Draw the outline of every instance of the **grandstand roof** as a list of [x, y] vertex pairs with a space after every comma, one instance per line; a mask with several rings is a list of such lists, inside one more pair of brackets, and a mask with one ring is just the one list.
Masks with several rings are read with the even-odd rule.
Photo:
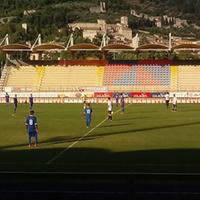
[[151, 51], [149, 50], [156, 51], [167, 51], [169, 49], [168, 46], [163, 45], [159, 44], [144, 44], [146, 45], [142, 45], [137, 48], [137, 50], [142, 51]]
[[24, 44], [7, 44], [9, 45], [0, 46], [0, 50], [7, 52], [24, 51], [30, 51], [31, 50], [29, 46]]
[[[45, 43], [38, 45], [36, 45], [32, 50], [30, 46], [29, 46], [25, 44], [20, 44], [16, 43], [18, 44], [10, 44], [2, 46], [0, 46], [0, 50], [6, 52], [12, 52], [27, 51], [40, 52], [57, 51], [61, 51], [65, 50], [65, 46], [61, 44], [55, 43]], [[79, 43], [81, 44], [76, 44], [72, 46], [71, 46], [66, 50], [75, 51], [99, 51], [100, 47], [91, 43]], [[159, 44], [146, 44], [139, 46], [136, 50], [139, 51], [169, 51], [169, 47], [165, 45]], [[118, 44], [109, 44], [101, 48], [104, 51], [108, 51], [112, 52], [119, 51], [131, 51], [135, 50], [133, 47], [129, 46], [130, 45]], [[183, 44], [180, 44], [172, 47], [172, 51], [179, 51], [183, 50], [187, 51], [200, 51], [200, 44], [192, 44], [187, 43]]]
[[99, 50], [99, 47], [96, 45], [89, 43], [79, 43], [81, 44], [76, 44], [72, 46], [71, 45], [68, 49], [71, 51], [82, 51], [80, 50], [85, 51], [83, 50], [90, 51], [95, 51]]
[[174, 46], [172, 49], [175, 50], [200, 50], [200, 44], [191, 44], [185, 43], [187, 44], [182, 44]]
[[103, 47], [102, 50], [106, 51], [110, 51], [115, 50], [113, 51], [118, 50], [121, 51], [119, 50], [128, 51], [135, 49], [134, 48], [130, 46], [122, 44], [110, 44], [108, 45]]
[[57, 51], [64, 50], [65, 48], [63, 45], [54, 43], [43, 43], [45, 44], [36, 45], [33, 49], [33, 51], [38, 51], [36, 52], [41, 51]]

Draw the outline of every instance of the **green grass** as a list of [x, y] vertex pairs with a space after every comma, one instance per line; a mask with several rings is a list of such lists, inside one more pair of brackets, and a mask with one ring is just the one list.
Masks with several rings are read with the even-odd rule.
[[[28, 115], [28, 105], [23, 104], [19, 105], [16, 116], [12, 116], [13, 109], [12, 104], [8, 106], [1, 104], [0, 109], [0, 171], [39, 171], [92, 172], [178, 172], [200, 172], [200, 105], [196, 105], [182, 104], [178, 106], [178, 112], [174, 113], [166, 109], [164, 104], [136, 104], [128, 105], [125, 114], [118, 113], [114, 114], [113, 121], [107, 121], [94, 130], [80, 141], [74, 144], [78, 140], [89, 131], [85, 126], [81, 104], [39, 104], [35, 105], [34, 109], [38, 118], [39, 126], [39, 139], [40, 143], [39, 147], [29, 149], [27, 145], [27, 136], [24, 125], [26, 116]], [[108, 107], [104, 104], [93, 104], [93, 114], [92, 129], [107, 117], [106, 109]], [[49, 164], [46, 164], [53, 158], [64, 150], [64, 152]], [[73, 144], [70, 149], [65, 148]]]

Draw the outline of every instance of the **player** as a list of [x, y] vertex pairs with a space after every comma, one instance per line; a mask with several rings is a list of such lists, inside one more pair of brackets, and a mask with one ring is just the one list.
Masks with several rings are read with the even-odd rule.
[[83, 106], [83, 113], [85, 117], [85, 110], [87, 106], [87, 104], [85, 100], [84, 99]]
[[169, 93], [168, 91], [165, 95], [165, 101], [167, 109], [169, 108], [169, 104], [170, 98]]
[[33, 108], [33, 98], [32, 94], [30, 94], [29, 101], [29, 109], [32, 110]]
[[85, 110], [85, 115], [86, 123], [86, 127], [89, 128], [91, 123], [92, 113], [92, 108], [91, 108], [89, 103], [87, 103]]
[[175, 94], [173, 95], [172, 104], [172, 112], [176, 112], [177, 110], [177, 99]]
[[16, 93], [15, 96], [13, 100], [15, 101], [13, 101], [14, 103], [14, 113], [16, 113], [18, 105], [18, 101]]
[[85, 94], [83, 97], [83, 102], [85, 102], [85, 104], [87, 100], [87, 96]]
[[31, 109], [30, 114], [26, 119], [26, 123], [25, 121], [26, 128], [28, 135], [29, 149], [31, 146], [31, 138], [33, 137], [35, 138], [35, 142], [34, 146], [36, 147], [38, 144], [38, 130], [37, 119], [35, 115], [34, 117], [34, 111], [32, 110]]
[[9, 104], [10, 98], [10, 97], [6, 91], [5, 99], [7, 106]]
[[121, 110], [123, 114], [125, 111], [125, 103], [124, 96], [125, 95], [121, 94]]
[[119, 95], [118, 93], [115, 95], [116, 103], [117, 108], [119, 104]]
[[108, 99], [108, 120], [111, 120], [112, 122], [112, 113], [113, 115], [112, 106], [112, 102], [110, 96]]

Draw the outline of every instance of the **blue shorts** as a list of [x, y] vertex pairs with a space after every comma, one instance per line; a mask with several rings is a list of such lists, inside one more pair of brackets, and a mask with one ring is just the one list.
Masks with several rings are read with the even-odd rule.
[[29, 136], [31, 137], [35, 137], [37, 134], [37, 132], [35, 131], [33, 132], [29, 132]]

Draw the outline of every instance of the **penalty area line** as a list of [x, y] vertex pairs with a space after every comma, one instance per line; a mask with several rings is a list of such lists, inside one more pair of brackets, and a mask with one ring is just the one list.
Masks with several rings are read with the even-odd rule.
[[[47, 162], [48, 163], [45, 163], [49, 165], [57, 159], [64, 153], [68, 150], [70, 149], [85, 138], [86, 137], [96, 129], [102, 125], [105, 121], [107, 121], [108, 118], [106, 116], [106, 118], [90, 130], [87, 132], [82, 136], [74, 142], [72, 143], [67, 147], [61, 151]], [[121, 111], [121, 108], [119, 109], [115, 112], [114, 112], [113, 116], [114, 115]], [[129, 105], [130, 105], [129, 103], [126, 107]]]

